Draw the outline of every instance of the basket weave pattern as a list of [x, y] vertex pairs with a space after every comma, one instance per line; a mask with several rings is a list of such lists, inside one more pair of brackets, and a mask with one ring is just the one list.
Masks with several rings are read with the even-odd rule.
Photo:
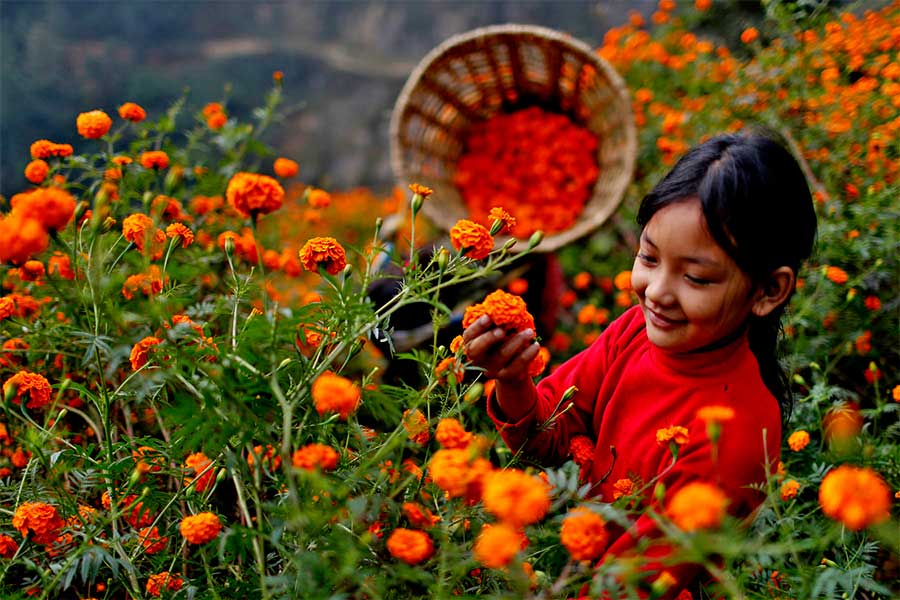
[[[535, 104], [564, 114], [598, 137], [598, 162], [600, 174], [589, 199], [575, 225], [564, 231], [547, 234], [537, 251], [550, 252], [593, 231], [615, 211], [632, 176], [637, 149], [636, 131], [627, 90], [621, 77], [587, 45], [552, 29], [520, 25], [500, 25], [481, 28], [451, 38], [427, 54], [409, 77], [395, 105], [390, 126], [392, 168], [396, 177], [407, 183], [418, 182], [435, 190], [435, 196], [422, 207], [426, 215], [438, 228], [448, 231], [458, 220], [470, 216], [453, 178], [458, 159], [465, 150], [465, 142], [470, 125], [499, 113]], [[506, 207], [515, 216], [515, 206]]]

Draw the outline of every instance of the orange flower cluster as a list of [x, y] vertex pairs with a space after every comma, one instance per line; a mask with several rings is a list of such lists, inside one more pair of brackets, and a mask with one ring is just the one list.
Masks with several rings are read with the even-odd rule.
[[140, 545], [144, 548], [144, 552], [151, 555], [162, 551], [165, 547], [168, 541], [168, 537], [161, 536], [157, 527], [144, 527], [139, 530], [138, 537]]
[[484, 477], [482, 498], [485, 509], [502, 521], [517, 527], [527, 525], [543, 519], [550, 507], [550, 499], [547, 486], [543, 481], [515, 468], [492, 472]]
[[168, 225], [165, 231], [166, 236], [172, 239], [177, 238], [181, 240], [181, 247], [186, 248], [192, 244], [195, 238], [193, 231], [182, 223], [178, 222]]
[[451, 498], [464, 497], [470, 502], [475, 502], [482, 496], [483, 477], [493, 469], [489, 461], [480, 457], [472, 457], [468, 449], [458, 449], [441, 449], [433, 454], [428, 467], [428, 472], [435, 484]]
[[404, 515], [413, 526], [424, 529], [429, 529], [440, 521], [440, 517], [435, 515], [428, 509], [416, 503], [410, 502], [405, 502], [401, 508]]
[[146, 112], [144, 108], [133, 102], [124, 102], [118, 109], [118, 113], [121, 118], [136, 123], [143, 121], [146, 117]]
[[185, 487], [189, 486], [193, 484], [195, 491], [202, 493], [206, 491], [211, 487], [214, 480], [215, 470], [211, 467], [212, 461], [202, 452], [197, 452], [189, 455], [185, 460], [184, 467], [189, 474], [183, 478], [183, 483]]
[[338, 465], [340, 457], [337, 451], [330, 446], [318, 443], [313, 443], [302, 447], [295, 451], [292, 456], [292, 463], [295, 468], [311, 471], [319, 469], [326, 471], [334, 470]]
[[535, 322], [533, 317], [528, 311], [525, 302], [521, 297], [508, 293], [502, 290], [496, 290], [486, 296], [482, 303], [472, 305], [466, 309], [463, 318], [462, 327], [466, 328], [483, 315], [488, 315], [495, 326], [510, 330], [520, 331], [528, 328], [535, 329]]
[[75, 199], [64, 189], [53, 187], [45, 187], [14, 195], [10, 201], [12, 209], [6, 216], [0, 216], [0, 239], [4, 240], [0, 247], [0, 262], [7, 262], [15, 264], [21, 264], [29, 260], [32, 256], [45, 250], [49, 244], [49, 232], [57, 231], [65, 227], [72, 219], [76, 204]]
[[810, 440], [809, 433], [804, 430], [799, 430], [792, 433], [788, 438], [787, 443], [791, 450], [798, 452], [804, 449], [809, 444]]
[[347, 265], [345, 249], [333, 237], [314, 237], [307, 241], [299, 252], [299, 258], [304, 268], [308, 271], [316, 273], [321, 266], [330, 274], [335, 275], [341, 272]]
[[247, 464], [252, 470], [258, 461], [261, 467], [271, 472], [277, 471], [281, 466], [282, 460], [273, 446], [268, 444], [264, 447], [261, 445], [254, 446], [252, 451], [247, 454]]
[[58, 144], [45, 139], [34, 141], [30, 147], [31, 157], [35, 159], [44, 159], [54, 157], [64, 157], [71, 156], [74, 151], [73, 147], [68, 144]]
[[671, 441], [680, 446], [687, 444], [689, 440], [688, 428], [681, 426], [669, 426], [669, 427], [658, 429], [656, 433], [656, 441], [658, 445], [665, 445]]
[[793, 479], [785, 480], [780, 489], [780, 495], [782, 500], [786, 501], [795, 497], [800, 489], [800, 483]]
[[568, 513], [562, 524], [560, 534], [560, 541], [574, 560], [591, 560], [597, 558], [605, 548], [608, 536], [605, 527], [605, 522], [598, 514], [586, 507], [578, 507]]
[[226, 123], [228, 117], [221, 103], [215, 102], [211, 102], [206, 104], [202, 110], [202, 114], [208, 126], [211, 130], [217, 130], [222, 128]]
[[840, 443], [856, 436], [861, 430], [863, 423], [863, 418], [857, 404], [852, 402], [845, 402], [837, 405], [830, 409], [823, 418], [823, 429], [826, 441]]
[[31, 535], [31, 539], [36, 543], [44, 545], [51, 544], [58, 536], [65, 523], [54, 506], [41, 502], [26, 502], [19, 505], [16, 509], [12, 519], [12, 525], [24, 537]]
[[623, 478], [616, 481], [613, 485], [613, 499], [616, 500], [624, 496], [630, 496], [635, 492], [636, 486], [635, 482], [631, 479], [627, 478]]
[[430, 432], [428, 420], [422, 412], [416, 408], [405, 410], [402, 415], [401, 422], [410, 440], [414, 443], [423, 446], [430, 440]]
[[51, 402], [51, 387], [46, 378], [41, 375], [23, 370], [10, 377], [3, 385], [3, 392], [4, 398], [11, 398], [12, 403], [18, 405], [27, 397], [26, 408], [33, 409], [42, 408]]
[[91, 111], [79, 114], [76, 119], [76, 126], [79, 134], [88, 139], [98, 139], [104, 136], [108, 132], [112, 125], [112, 120], [104, 111], [98, 110]]
[[492, 207], [488, 214], [488, 218], [491, 224], [490, 231], [494, 234], [512, 234], [517, 224], [517, 219], [511, 215], [503, 207]]
[[130, 355], [130, 362], [133, 370], [137, 370], [141, 368], [148, 362], [151, 350], [156, 346], [162, 343], [161, 339], [151, 336], [147, 336], [133, 346]]
[[429, 535], [422, 531], [403, 528], [397, 528], [391, 534], [386, 543], [390, 555], [410, 565], [419, 564], [432, 556], [434, 550], [432, 541]]
[[328, 207], [331, 203], [331, 196], [327, 191], [317, 188], [311, 188], [308, 193], [307, 198], [307, 202], [309, 206], [315, 209], [320, 209]]
[[171, 574], [165, 571], [149, 576], [145, 589], [148, 595], [152, 597], [160, 597], [164, 591], [172, 592], [176, 592], [182, 588], [184, 583], [183, 579], [176, 574]]
[[890, 518], [890, 490], [879, 474], [870, 468], [842, 465], [828, 472], [820, 484], [819, 495], [819, 502], [825, 515], [840, 522], [849, 529], [856, 531], [884, 521]]
[[314, 405], [320, 416], [330, 413], [337, 413], [342, 420], [346, 420], [348, 416], [356, 410], [361, 399], [361, 393], [357, 385], [350, 380], [330, 372], [325, 372], [312, 383], [311, 393]]
[[283, 157], [277, 157], [273, 164], [273, 170], [276, 175], [281, 178], [290, 178], [296, 176], [299, 171], [299, 166], [297, 162], [291, 159]]
[[226, 197], [231, 206], [243, 216], [253, 218], [273, 212], [282, 206], [285, 194], [284, 190], [277, 180], [266, 175], [244, 172], [239, 172], [234, 175], [229, 182], [226, 189]]
[[142, 166], [147, 169], [155, 169], [159, 170], [167, 168], [170, 163], [169, 157], [167, 153], [163, 151], [145, 151], [140, 156], [139, 161]]
[[844, 284], [848, 281], [849, 277], [846, 271], [839, 267], [833, 266], [827, 266], [825, 272], [825, 277], [834, 283], [841, 285]]
[[473, 554], [476, 560], [485, 567], [496, 569], [504, 568], [511, 562], [518, 552], [527, 546], [528, 541], [523, 532], [508, 523], [499, 523], [497, 524], [485, 524], [482, 529], [473, 547]]
[[466, 150], [458, 161], [453, 183], [458, 187], [474, 221], [490, 226], [489, 210], [496, 206], [513, 207], [519, 221], [515, 232], [516, 236], [526, 238], [536, 231], [555, 232], [565, 230], [575, 222], [588, 199], [599, 174], [597, 159], [598, 140], [587, 130], [576, 125], [566, 116], [545, 111], [536, 106], [506, 114], [499, 114], [472, 127], [466, 139]]
[[25, 218], [37, 220], [47, 231], [59, 231], [65, 228], [72, 220], [76, 206], [75, 198], [67, 191], [61, 188], [54, 187], [36, 188], [30, 192], [14, 195], [10, 202], [14, 212], [19, 211]]
[[218, 516], [210, 512], [202, 512], [195, 515], [190, 515], [183, 518], [180, 524], [179, 529], [181, 534], [189, 543], [197, 545], [205, 544], [216, 538], [223, 527]]
[[488, 256], [493, 249], [494, 241], [488, 229], [482, 225], [466, 219], [461, 219], [451, 228], [449, 233], [451, 242], [454, 248], [473, 260], [480, 260]]
[[149, 267], [146, 273], [141, 273], [133, 275], [127, 277], [123, 285], [121, 293], [124, 298], [128, 300], [133, 300], [136, 293], [142, 293], [148, 297], [152, 297], [162, 291], [164, 284], [168, 282], [168, 276], [163, 279], [160, 268], [154, 264]]
[[672, 497], [666, 508], [666, 513], [678, 527], [686, 531], [694, 531], [700, 529], [708, 529], [718, 527], [724, 518], [727, 501], [725, 493], [715, 485], [704, 482], [692, 482], [678, 489]]
[[142, 253], [146, 249], [152, 260], [156, 260], [162, 256], [166, 238], [165, 233], [155, 226], [152, 218], [142, 213], [133, 213], [124, 219], [122, 225], [122, 232], [124, 238], [135, 245]]
[[467, 448], [472, 441], [473, 437], [472, 433], [467, 431], [457, 419], [451, 418], [444, 418], [439, 421], [435, 431], [435, 439], [443, 448], [450, 449], [454, 449]]

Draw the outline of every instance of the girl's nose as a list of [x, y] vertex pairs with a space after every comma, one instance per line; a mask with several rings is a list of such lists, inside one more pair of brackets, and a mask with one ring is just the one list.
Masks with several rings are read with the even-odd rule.
[[670, 277], [665, 274], [658, 272], [649, 277], [648, 284], [645, 290], [645, 297], [657, 306], [667, 306], [673, 304], [675, 299], [671, 284]]

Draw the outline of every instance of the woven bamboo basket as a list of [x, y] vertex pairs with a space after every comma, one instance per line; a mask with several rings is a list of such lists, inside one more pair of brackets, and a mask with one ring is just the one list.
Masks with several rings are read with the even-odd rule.
[[[589, 198], [576, 222], [569, 229], [546, 234], [536, 251], [551, 252], [590, 233], [610, 217], [617, 208], [632, 177], [637, 150], [637, 139], [630, 99], [624, 81], [612, 67], [584, 43], [556, 30], [534, 26], [509, 24], [480, 28], [450, 38], [427, 54], [410, 75], [395, 104], [390, 124], [391, 162], [395, 177], [405, 184], [416, 182], [434, 189], [434, 196], [424, 203], [422, 211], [438, 227], [446, 232], [460, 219], [470, 216], [460, 193], [452, 181], [458, 159], [464, 152], [469, 126], [498, 114], [534, 105], [567, 115], [575, 124], [586, 128], [598, 138], [597, 161], [600, 173]], [[513, 250], [525, 249], [525, 241], [517, 242]], [[514, 207], [504, 207], [514, 214]]]

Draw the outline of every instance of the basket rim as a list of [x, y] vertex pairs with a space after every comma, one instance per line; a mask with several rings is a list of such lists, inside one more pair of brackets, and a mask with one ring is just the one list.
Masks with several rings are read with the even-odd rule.
[[[538, 25], [514, 23], [505, 23], [480, 27], [451, 36], [435, 47], [425, 55], [411, 72], [399, 94], [392, 110], [389, 126], [391, 168], [395, 180], [405, 185], [413, 183], [403, 156], [402, 146], [399, 142], [401, 118], [405, 111], [411, 94], [434, 63], [454, 48], [478, 39], [512, 35], [525, 35], [544, 38], [563, 46], [603, 73], [610, 88], [628, 108], [629, 118], [625, 119], [623, 154], [623, 175], [625, 182], [617, 193], [617, 200], [605, 209], [599, 219], [594, 219], [586, 226], [574, 226], [562, 232], [546, 233], [536, 252], [551, 252], [588, 234], [597, 228], [611, 216], [622, 202], [628, 184], [632, 179], [637, 157], [637, 133], [627, 86], [621, 75], [587, 43], [565, 32]], [[525, 243], [517, 243], [511, 250], [518, 251]]]

